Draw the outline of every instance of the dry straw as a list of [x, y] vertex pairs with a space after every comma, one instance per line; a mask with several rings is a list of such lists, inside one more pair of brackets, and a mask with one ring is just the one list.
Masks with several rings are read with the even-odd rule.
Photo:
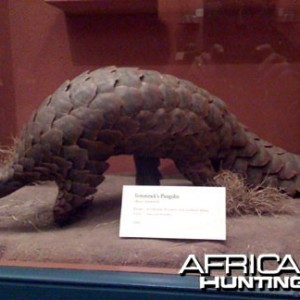
[[257, 186], [252, 188], [247, 186], [244, 179], [236, 174], [229, 171], [223, 171], [214, 178], [215, 185], [226, 187], [227, 215], [230, 216], [255, 215], [265, 215], [286, 214], [291, 213], [290, 202], [292, 198], [287, 195], [276, 188], [272, 187]]

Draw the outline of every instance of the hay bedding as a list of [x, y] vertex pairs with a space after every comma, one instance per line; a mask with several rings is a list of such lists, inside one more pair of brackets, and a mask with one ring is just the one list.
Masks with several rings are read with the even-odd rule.
[[[1, 199], [0, 206], [0, 260], [7, 260], [76, 263], [152, 267], [180, 268], [187, 255], [193, 253], [200, 259], [207, 253], [254, 253], [259, 254], [264, 253], [291, 254], [300, 262], [300, 201], [292, 199], [271, 188], [265, 189], [250, 189], [245, 186], [242, 180], [232, 173], [224, 172], [215, 178], [215, 184], [227, 186], [227, 238], [226, 242], [143, 239], [122, 239], [118, 237], [122, 184], [134, 184], [134, 177], [118, 176], [108, 176], [105, 182], [99, 187], [93, 206], [87, 210], [79, 221], [63, 228], [59, 228], [53, 225], [52, 214], [52, 207], [58, 189], [51, 183], [26, 187], [5, 198]], [[187, 185], [191, 184], [182, 179], [166, 179], [161, 183], [167, 185]]]

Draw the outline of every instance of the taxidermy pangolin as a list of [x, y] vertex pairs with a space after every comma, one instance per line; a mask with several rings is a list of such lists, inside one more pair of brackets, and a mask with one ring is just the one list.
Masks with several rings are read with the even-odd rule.
[[108, 67], [89, 72], [85, 72], [71, 81], [67, 81], [45, 100], [33, 114], [23, 131], [11, 159], [0, 170], [0, 198], [34, 181], [53, 180], [58, 184], [59, 191], [54, 208], [54, 221], [60, 224], [66, 223], [77, 209], [90, 200], [97, 187], [104, 179], [103, 174], [108, 167], [106, 161], [110, 156], [122, 154], [134, 154], [137, 171], [136, 183], [141, 184], [159, 184], [160, 175], [158, 168], [160, 158], [169, 158], [173, 160], [179, 171], [195, 185], [205, 185], [221, 169], [228, 169], [245, 177], [249, 185], [263, 184], [276, 187], [295, 197], [300, 195], [300, 158], [268, 143], [246, 129], [227, 108], [223, 101], [188, 81], [182, 80], [170, 75], [164, 75], [155, 71], [141, 70], [137, 68], [124, 68]]

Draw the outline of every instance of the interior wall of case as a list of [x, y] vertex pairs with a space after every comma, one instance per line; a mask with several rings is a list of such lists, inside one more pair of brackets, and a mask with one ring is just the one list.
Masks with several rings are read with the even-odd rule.
[[15, 134], [16, 130], [16, 110], [14, 93], [12, 60], [11, 45], [11, 41], [8, 6], [8, 0], [3, 0], [0, 5], [0, 72], [0, 118], [1, 122], [0, 127], [0, 144], [8, 144], [12, 142], [11, 137]]
[[[262, 137], [290, 151], [300, 153], [299, 131], [300, 125], [300, 62], [300, 5], [294, 1], [241, 1], [236, 5], [237, 1], [182, 0], [158, 0], [158, 14], [137, 14], [133, 15], [119, 14], [69, 15], [41, 0], [20, 1], [5, 0], [0, 3], [0, 107], [0, 145], [11, 144], [11, 137], [19, 134], [24, 124], [34, 109], [65, 80], [74, 77], [83, 71], [109, 65], [134, 66], [156, 70], [190, 80], [222, 98], [243, 123]], [[112, 159], [110, 172], [125, 173], [133, 173], [133, 166], [130, 158], [122, 157]], [[168, 161], [163, 164], [164, 171], [174, 172], [174, 169]]]

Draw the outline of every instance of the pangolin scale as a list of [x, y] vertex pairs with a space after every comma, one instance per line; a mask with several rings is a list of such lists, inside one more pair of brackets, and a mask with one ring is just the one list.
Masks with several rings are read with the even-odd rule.
[[41, 105], [32, 115], [21, 135], [12, 159], [0, 169], [0, 198], [31, 182], [45, 180], [53, 180], [57, 183], [59, 191], [54, 208], [54, 220], [61, 225], [67, 222], [78, 208], [89, 202], [97, 187], [104, 179], [103, 174], [108, 167], [107, 159], [113, 155], [126, 154], [134, 155], [137, 169], [137, 176], [136, 180], [138, 184], [159, 184], [160, 175], [158, 168], [160, 158], [169, 158], [173, 160], [179, 171], [195, 185], [204, 185], [221, 169], [228, 169], [244, 176], [249, 185], [263, 184], [277, 187], [293, 197], [300, 196], [300, 158], [259, 138], [238, 121], [234, 115], [229, 112], [224, 102], [203, 89], [187, 81], [153, 71], [130, 68], [105, 67], [91, 72], [85, 72], [71, 81], [66, 81], [50, 96]]

